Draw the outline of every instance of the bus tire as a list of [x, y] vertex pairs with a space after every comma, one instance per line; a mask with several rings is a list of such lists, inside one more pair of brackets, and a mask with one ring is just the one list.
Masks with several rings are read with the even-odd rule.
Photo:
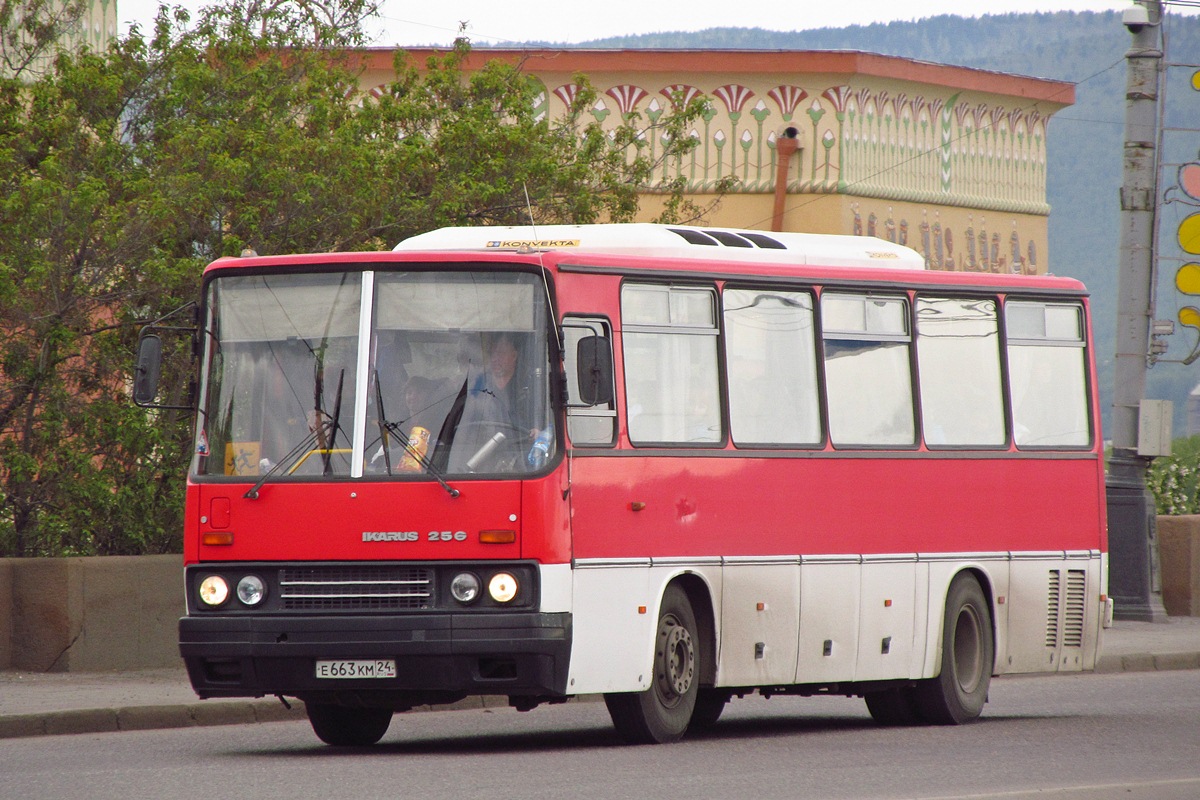
[[924, 722], [917, 709], [914, 689], [910, 685], [865, 693], [864, 699], [869, 712], [878, 725], [893, 727], [918, 725]]
[[963, 724], [979, 717], [987, 700], [994, 659], [994, 643], [989, 603], [977, 579], [969, 573], [961, 573], [952, 580], [947, 596], [943, 626], [941, 668], [937, 677], [919, 682], [916, 688], [916, 708], [921, 717], [934, 724], [947, 725]]
[[618, 734], [630, 744], [652, 744], [673, 742], [682, 738], [691, 722], [696, 703], [700, 677], [698, 629], [690, 602], [682, 589], [674, 585], [668, 587], [663, 596], [656, 634], [650, 687], [643, 692], [605, 694], [605, 702]]
[[731, 697], [731, 693], [725, 690], [710, 688], [702, 688], [698, 691], [695, 705], [689, 725], [689, 731], [700, 730], [713, 726], [719, 719]]
[[316, 735], [325, 743], [334, 746], [367, 746], [375, 744], [383, 737], [389, 726], [394, 711], [387, 708], [365, 708], [317, 703], [306, 703], [305, 707], [309, 720]]

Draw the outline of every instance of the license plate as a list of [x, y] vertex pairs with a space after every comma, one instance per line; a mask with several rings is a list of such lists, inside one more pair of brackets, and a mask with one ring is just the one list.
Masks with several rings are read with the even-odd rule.
[[315, 677], [319, 679], [380, 679], [393, 678], [397, 676], [396, 662], [392, 660], [318, 660], [315, 666]]

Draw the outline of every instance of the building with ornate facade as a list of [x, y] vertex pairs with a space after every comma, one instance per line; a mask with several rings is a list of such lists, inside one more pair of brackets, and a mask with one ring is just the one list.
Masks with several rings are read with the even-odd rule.
[[[1043, 273], [1047, 271], [1046, 126], [1053, 113], [1074, 102], [1074, 84], [857, 52], [664, 50], [496, 49], [473, 49], [464, 68], [470, 70], [493, 58], [517, 63], [544, 86], [539, 102], [549, 116], [562, 115], [577, 92], [576, 74], [585, 74], [599, 96], [589, 113], [603, 125], [636, 115], [653, 122], [678, 99], [707, 98], [707, 112], [688, 133], [700, 143], [686, 158], [663, 167], [662, 181], [684, 177], [690, 197], [703, 205], [723, 177], [737, 179], [705, 223], [730, 227], [871, 235], [906, 244], [923, 253], [931, 267], [954, 270]], [[381, 91], [390, 77], [394, 50], [369, 50], [361, 85], [368, 91]], [[642, 216], [648, 220], [659, 212], [653, 185], [643, 195]], [[408, 51], [419, 65], [435, 51], [415, 49]]]
[[[77, 50], [85, 46], [94, 51], [104, 51], [117, 36], [118, 0], [89, 0], [81, 16], [74, 24], [70, 25], [58, 42], [61, 47], [68, 50]], [[53, 52], [46, 52], [38, 55], [28, 66], [26, 73], [33, 75], [41, 74], [51, 65], [54, 56]], [[60, 14], [65, 4], [64, 0], [53, 0], [43, 12], [52, 18]], [[19, 5], [13, 13], [19, 15], [23, 10]], [[0, 62], [0, 70], [8, 69], [8, 65]], [[13, 24], [21, 22], [18, 16]]]

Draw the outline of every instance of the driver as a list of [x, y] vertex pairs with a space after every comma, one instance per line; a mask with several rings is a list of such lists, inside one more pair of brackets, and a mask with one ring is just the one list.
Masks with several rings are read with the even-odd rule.
[[467, 402], [472, 411], [471, 419], [497, 423], [503, 428], [508, 428], [506, 436], [520, 431], [531, 438], [537, 435], [537, 430], [529, 418], [531, 413], [528, 388], [519, 385], [515, 378], [518, 367], [518, 350], [511, 336], [507, 334], [500, 334], [492, 343], [489, 352], [486, 370], [477, 377], [469, 392]]
[[511, 461], [515, 454], [523, 454], [539, 431], [532, 421], [532, 406], [529, 389], [517, 379], [519, 355], [518, 349], [510, 334], [499, 334], [490, 344], [485, 370], [475, 378], [468, 390], [459, 432], [469, 433], [467, 447], [458, 449], [468, 457], [475, 453], [497, 434], [503, 434], [503, 439], [494, 446], [498, 459], [490, 462], [491, 468], [503, 468], [504, 459]]

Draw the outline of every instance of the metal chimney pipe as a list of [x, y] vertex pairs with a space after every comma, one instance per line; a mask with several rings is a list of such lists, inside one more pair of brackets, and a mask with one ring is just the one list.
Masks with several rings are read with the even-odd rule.
[[776, 140], [777, 165], [775, 183], [774, 204], [771, 231], [776, 232], [782, 232], [790, 161], [792, 155], [799, 149], [798, 130], [793, 127], [788, 127], [780, 138]]

